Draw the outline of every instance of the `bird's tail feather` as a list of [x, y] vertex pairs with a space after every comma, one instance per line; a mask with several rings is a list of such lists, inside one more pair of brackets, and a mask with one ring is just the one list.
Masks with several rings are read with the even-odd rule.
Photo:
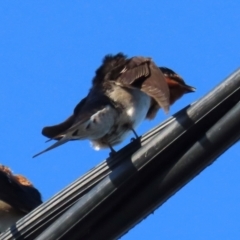
[[52, 145], [44, 150], [34, 155], [33, 158], [34, 158], [46, 152], [59, 146], [62, 145], [70, 140], [67, 136], [64, 136], [64, 137], [60, 139], [60, 140], [56, 142]]

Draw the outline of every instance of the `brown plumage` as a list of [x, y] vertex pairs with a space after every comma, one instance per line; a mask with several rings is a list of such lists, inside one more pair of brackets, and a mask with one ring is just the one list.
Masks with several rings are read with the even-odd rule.
[[42, 203], [41, 196], [37, 189], [33, 187], [32, 183], [28, 179], [21, 175], [14, 175], [10, 169], [6, 166], [0, 165], [0, 232], [2, 232], [12, 225], [21, 218], [38, 206]]
[[[157, 112], [161, 107], [167, 113], [171, 104], [185, 93], [179, 90], [178, 96], [172, 88], [173, 75], [169, 74], [170, 69], [157, 67], [151, 58], [139, 57], [128, 58], [121, 53], [114, 55], [108, 55], [104, 58], [101, 66], [96, 70], [96, 74], [92, 82], [92, 87], [86, 97], [75, 107], [73, 115], [63, 122], [57, 125], [43, 128], [42, 133], [45, 136], [59, 141], [35, 156], [54, 148], [70, 140], [83, 139], [89, 139], [96, 149], [108, 147], [112, 148], [112, 146], [122, 142], [129, 132], [133, 131], [145, 118], [150, 119], [154, 118]], [[181, 84], [184, 85], [183, 79]]]
[[[184, 94], [193, 92], [197, 89], [186, 84], [182, 78], [176, 73], [172, 70], [168, 68], [164, 67], [159, 67], [160, 71], [161, 70], [165, 77], [165, 81], [166, 81], [169, 88], [170, 94], [170, 105], [174, 104], [177, 100], [181, 98]], [[147, 114], [146, 118], [149, 119], [153, 119], [156, 115], [158, 111], [160, 108], [159, 104], [156, 101], [152, 100], [151, 106]]]
[[194, 87], [187, 85], [181, 77], [172, 70], [168, 68], [164, 67], [160, 67], [161, 70], [164, 75], [170, 91], [170, 105], [171, 105], [177, 100], [181, 98], [184, 94], [194, 92], [196, 89]]

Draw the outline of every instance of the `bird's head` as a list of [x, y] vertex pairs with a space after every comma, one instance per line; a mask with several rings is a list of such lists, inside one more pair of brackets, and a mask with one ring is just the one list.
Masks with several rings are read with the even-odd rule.
[[170, 93], [170, 104], [172, 104], [177, 100], [187, 93], [195, 92], [196, 89], [194, 87], [187, 85], [181, 77], [176, 73], [170, 69], [165, 67], [159, 67], [162, 72], [164, 75], [167, 83], [169, 87]]

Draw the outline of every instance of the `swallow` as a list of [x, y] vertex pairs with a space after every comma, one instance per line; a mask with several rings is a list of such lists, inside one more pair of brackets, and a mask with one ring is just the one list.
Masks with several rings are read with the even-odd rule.
[[21, 175], [14, 175], [10, 169], [6, 166], [0, 165], [0, 232], [4, 232], [8, 228], [15, 223], [21, 218], [38, 206], [42, 203], [41, 196], [38, 190], [34, 188], [32, 184], [28, 179]]
[[[41, 133], [47, 137], [58, 141], [51, 146], [32, 157], [34, 157], [61, 145], [71, 140], [76, 140], [89, 139], [94, 149], [98, 150], [104, 148], [109, 148], [114, 152], [113, 146], [121, 142], [132, 132], [138, 137], [135, 131], [136, 127], [145, 119], [153, 119], [161, 107], [167, 114], [171, 103], [179, 98], [186, 92], [183, 89], [185, 85], [184, 81], [179, 77], [176, 86], [171, 83], [178, 75], [166, 68], [160, 69], [151, 58], [145, 57], [135, 57], [129, 58], [121, 53], [114, 55], [106, 55], [100, 67], [96, 70], [95, 75], [92, 81], [92, 86], [87, 96], [81, 100], [79, 104], [75, 107], [73, 114], [63, 122], [57, 125], [44, 127]], [[177, 85], [181, 85], [179, 94], [173, 94], [171, 100], [171, 89], [169, 83], [174, 90]]]

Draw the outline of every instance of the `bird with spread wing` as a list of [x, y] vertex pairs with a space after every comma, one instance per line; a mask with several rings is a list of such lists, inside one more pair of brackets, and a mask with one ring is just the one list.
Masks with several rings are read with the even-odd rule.
[[92, 82], [92, 86], [87, 96], [81, 100], [79, 104], [75, 107], [73, 114], [63, 122], [57, 125], [44, 127], [41, 133], [47, 137], [58, 141], [51, 146], [38, 154], [37, 153], [34, 157], [61, 145], [71, 140], [76, 140], [89, 139], [96, 150], [109, 147], [113, 151], [113, 146], [121, 142], [128, 136], [131, 131], [137, 136], [135, 129], [144, 119], [153, 119], [161, 107], [167, 113], [171, 104], [172, 104], [186, 93], [196, 91], [193, 87], [186, 85], [183, 79], [177, 74], [168, 68], [162, 67], [158, 67], [151, 58], [143, 57], [135, 57], [129, 58], [121, 53], [114, 55], [107, 55], [103, 60], [102, 64], [97, 70]]

